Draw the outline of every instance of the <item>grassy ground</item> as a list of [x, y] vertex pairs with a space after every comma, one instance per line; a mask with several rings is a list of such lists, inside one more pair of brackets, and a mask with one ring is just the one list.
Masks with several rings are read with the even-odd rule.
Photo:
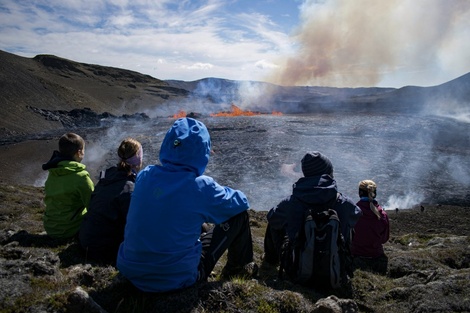
[[[469, 228], [468, 207], [428, 206], [423, 211], [419, 208], [389, 212], [392, 232], [390, 241], [385, 248], [390, 261], [387, 276], [356, 270], [350, 289], [314, 291], [277, 278], [277, 268], [261, 262], [263, 237], [266, 225], [265, 212], [250, 212], [256, 262], [260, 265], [259, 277], [255, 279], [240, 277], [229, 280], [220, 279], [219, 274], [224, 263], [222, 259], [214, 270], [214, 274], [208, 281], [180, 291], [162, 294], [149, 294], [138, 291], [111, 266], [104, 266], [88, 263], [75, 241], [62, 242], [51, 240], [43, 235], [42, 216], [44, 209], [42, 188], [0, 184], [0, 289], [4, 290], [0, 300], [0, 312], [99, 312], [100, 308], [110, 312], [310, 312], [334, 307], [341, 312], [468, 312], [470, 308], [469, 279], [470, 275]], [[80, 294], [88, 294], [91, 298], [85, 299]]]

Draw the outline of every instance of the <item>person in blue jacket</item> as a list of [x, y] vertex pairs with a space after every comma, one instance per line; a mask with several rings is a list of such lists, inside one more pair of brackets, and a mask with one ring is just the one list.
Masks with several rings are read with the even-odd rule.
[[[117, 259], [117, 268], [135, 287], [146, 292], [164, 292], [184, 288], [207, 279], [222, 254], [227, 250], [227, 262], [222, 272], [227, 277], [238, 275], [257, 275], [257, 266], [253, 261], [253, 247], [248, 213], [249, 203], [244, 193], [229, 187], [219, 185], [213, 178], [203, 175], [209, 160], [211, 149], [210, 135], [205, 125], [200, 121], [190, 118], [179, 118], [169, 129], [162, 143], [159, 156], [161, 165], [151, 165], [140, 171], [137, 176], [127, 217], [124, 240], [119, 249]], [[206, 222], [217, 225], [201, 236], [201, 226]]]
[[348, 247], [351, 245], [353, 227], [362, 215], [361, 209], [350, 199], [338, 191], [337, 185], [333, 175], [333, 165], [327, 156], [317, 151], [313, 151], [305, 154], [301, 161], [301, 166], [304, 177], [301, 177], [293, 186], [293, 190], [291, 195], [283, 200], [275, 207], [269, 210], [267, 216], [268, 224], [265, 235], [264, 244], [264, 261], [273, 264], [278, 264], [283, 240], [286, 234], [291, 241], [303, 225], [304, 217], [304, 211], [312, 206], [330, 204], [337, 213], [341, 226], [341, 231]]

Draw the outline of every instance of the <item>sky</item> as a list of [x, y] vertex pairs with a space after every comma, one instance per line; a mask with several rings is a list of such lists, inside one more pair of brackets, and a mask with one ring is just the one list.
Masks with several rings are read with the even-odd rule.
[[39, 54], [49, 54], [79, 62], [116, 67], [135, 71], [165, 80], [170, 79], [192, 81], [208, 77], [215, 77], [236, 80], [264, 81], [282, 85], [350, 87], [373, 87], [432, 86], [441, 84], [470, 72], [470, 0], [191, 0], [9, 0], [0, 0], [0, 50], [31, 58]]

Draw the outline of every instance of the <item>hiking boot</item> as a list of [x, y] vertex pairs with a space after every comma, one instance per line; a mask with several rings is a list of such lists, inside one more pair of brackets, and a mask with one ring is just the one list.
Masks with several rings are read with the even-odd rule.
[[262, 262], [268, 264], [272, 266], [277, 266], [279, 263], [279, 258], [276, 254], [275, 256], [267, 254], [268, 253], [263, 253], [261, 256], [261, 258]]
[[230, 279], [234, 277], [255, 278], [257, 277], [258, 271], [258, 266], [255, 262], [251, 262], [241, 267], [224, 267], [221, 273], [221, 277], [226, 279]]

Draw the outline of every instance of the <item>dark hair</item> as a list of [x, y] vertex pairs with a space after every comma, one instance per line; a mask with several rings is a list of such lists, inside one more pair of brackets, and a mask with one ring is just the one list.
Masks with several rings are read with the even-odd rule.
[[73, 133], [67, 133], [63, 135], [62, 135], [60, 139], [59, 140], [59, 151], [63, 156], [73, 158], [74, 156], [78, 151], [83, 149], [85, 145], [85, 142], [83, 138], [77, 134]]
[[121, 143], [118, 149], [118, 155], [120, 159], [119, 163], [117, 165], [118, 168], [124, 170], [129, 173], [130, 173], [132, 169], [132, 165], [126, 163], [126, 160], [132, 157], [137, 154], [141, 147], [141, 146], [140, 142], [132, 138], [125, 138]]

